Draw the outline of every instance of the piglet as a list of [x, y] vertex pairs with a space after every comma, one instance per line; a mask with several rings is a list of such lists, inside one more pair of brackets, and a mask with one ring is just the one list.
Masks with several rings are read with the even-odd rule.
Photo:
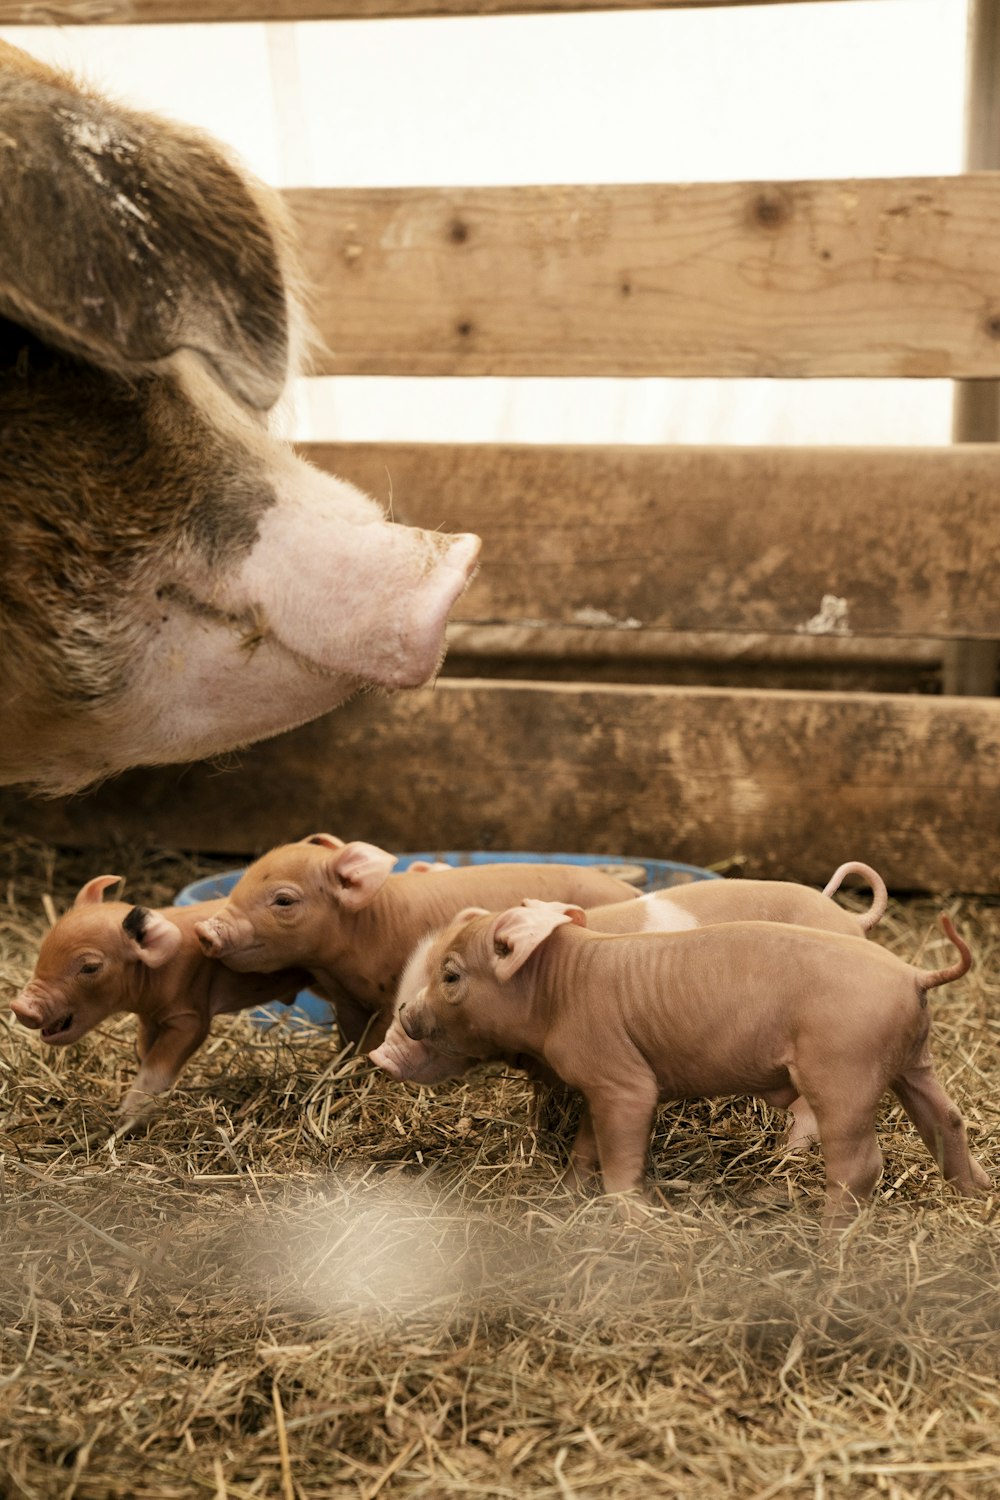
[[875, 1132], [876, 1111], [886, 1089], [893, 1089], [946, 1179], [965, 1195], [989, 1188], [989, 1178], [969, 1152], [963, 1118], [935, 1075], [929, 1048], [928, 991], [963, 975], [971, 965], [970, 951], [945, 915], [942, 927], [960, 955], [950, 969], [920, 970], [881, 948], [843, 935], [775, 923], [739, 922], [675, 932], [608, 935], [587, 930], [585, 913], [575, 905], [530, 901], [498, 914], [472, 909], [461, 913], [425, 955], [425, 987], [400, 1007], [399, 1022], [408, 1036], [457, 1057], [491, 1058], [525, 1055], [583, 1094], [588, 1108], [572, 1152], [580, 1176], [600, 1169], [607, 1192], [639, 1193], [657, 1100], [753, 1094], [778, 1107], [802, 1094], [816, 1115], [826, 1168], [825, 1225], [841, 1228], [872, 1192], [883, 1166]]
[[[795, 882], [763, 880], [702, 880], [657, 891], [633, 901], [596, 907], [588, 912], [587, 925], [591, 930], [610, 933], [628, 933], [687, 930], [724, 922], [763, 921], [790, 923], [862, 938], [880, 919], [887, 906], [887, 891], [881, 876], [867, 864], [852, 860], [841, 865], [821, 891]], [[444, 1057], [426, 1044], [412, 1041], [394, 1018], [382, 1046], [371, 1053], [372, 1060], [393, 1077], [420, 1083], [436, 1083], [465, 1070], [472, 1060]], [[415, 948], [400, 980], [397, 1003], [401, 1007], [427, 982], [426, 957], [434, 942], [433, 933]], [[832, 898], [848, 874], [861, 875], [872, 887], [872, 901], [868, 910], [858, 915], [838, 906]], [[791, 1124], [785, 1144], [791, 1151], [818, 1137], [816, 1118], [802, 1098], [790, 1102]], [[537, 1071], [529, 1065], [528, 1071], [537, 1077]]]
[[286, 970], [266, 975], [235, 973], [202, 955], [194, 930], [196, 922], [214, 914], [226, 903], [222, 900], [160, 910], [103, 900], [104, 891], [121, 878], [105, 874], [90, 881], [79, 891], [73, 907], [58, 920], [42, 940], [33, 975], [10, 1007], [15, 1015], [51, 1046], [68, 1046], [114, 1013], [131, 1012], [138, 1016], [137, 1052], [141, 1066], [119, 1109], [119, 1128], [124, 1130], [142, 1118], [151, 1098], [171, 1088], [188, 1060], [208, 1036], [213, 1017], [279, 1001], [289, 1005], [309, 977], [304, 971]]
[[421, 938], [451, 921], [458, 912], [472, 903], [499, 909], [528, 896], [569, 901], [584, 907], [636, 899], [636, 891], [624, 882], [593, 867], [555, 864], [497, 863], [412, 874], [391, 875], [397, 857], [376, 846], [358, 841], [347, 844], [332, 834], [319, 833], [274, 849], [246, 869], [219, 913], [197, 922], [194, 929], [205, 953], [239, 972], [271, 972], [292, 963], [310, 970], [316, 990], [334, 1004], [342, 1038], [357, 1044], [366, 1033], [372, 1047], [381, 1043], [393, 1014], [396, 988], [406, 960]]

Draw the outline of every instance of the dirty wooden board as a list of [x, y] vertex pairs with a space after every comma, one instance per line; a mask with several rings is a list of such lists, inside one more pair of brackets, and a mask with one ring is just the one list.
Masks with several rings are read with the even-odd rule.
[[299, 226], [318, 330], [325, 342], [317, 373], [400, 375], [971, 377], [1000, 376], [1000, 178], [981, 172], [960, 177], [775, 183], [339, 190], [290, 190], [285, 195]]
[[1000, 450], [989, 444], [950, 449], [666, 448], [344, 444], [305, 447], [310, 458], [386, 501], [390, 492], [395, 518], [432, 529], [476, 531], [484, 540], [480, 572], [452, 614], [457, 621], [619, 630], [633, 634], [649, 631], [736, 631], [878, 636], [1000, 637]]
[[215, 766], [130, 773], [94, 794], [59, 804], [3, 795], [7, 825], [55, 842], [102, 843], [119, 836], [155, 845], [244, 853], [321, 829], [374, 841], [392, 849], [477, 848], [581, 851], [668, 857], [705, 864], [746, 854], [749, 872], [823, 882], [844, 859], [863, 859], [875, 865], [893, 887], [1000, 892], [1000, 701], [864, 694], [821, 694], [492, 682], [457, 679], [390, 700], [367, 698], [321, 721], [230, 758], [228, 773]]
[[0, 0], [0, 24], [103, 24], [157, 22], [266, 21], [396, 18], [610, 10], [709, 8], [726, 4], [755, 5], [776, 3], [776, 0]]

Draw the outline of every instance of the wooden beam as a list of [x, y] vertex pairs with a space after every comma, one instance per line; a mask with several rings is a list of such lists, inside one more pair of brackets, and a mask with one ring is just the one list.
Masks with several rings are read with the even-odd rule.
[[385, 501], [391, 491], [395, 518], [430, 529], [473, 530], [485, 538], [480, 573], [452, 614], [456, 622], [640, 634], [661, 631], [776, 632], [804, 635], [991, 638], [1000, 633], [1000, 550], [996, 545], [1000, 499], [1000, 451], [991, 445], [946, 449], [677, 448], [360, 444], [313, 445], [304, 450], [321, 466], [348, 478]]
[[[971, 0], [968, 24], [965, 166], [970, 170], [1000, 169], [1000, 0]], [[960, 384], [955, 388], [953, 434], [956, 443], [1000, 441], [1000, 381], [979, 380]], [[948, 693], [993, 694], [997, 692], [1000, 641], [953, 642], [946, 649], [944, 661], [944, 687]]]
[[316, 373], [370, 375], [977, 377], [1000, 376], [1000, 176], [984, 173], [945, 178], [765, 183], [484, 188], [290, 190], [284, 195], [299, 226], [316, 322], [325, 347]]
[[0, 24], [113, 24], [250, 21], [293, 21], [339, 19], [394, 19], [449, 16], [473, 17], [498, 14], [650, 9], [711, 8], [724, 5], [756, 5], [777, 3], [777, 0], [0, 0]]
[[459, 848], [586, 852], [673, 858], [705, 864], [745, 854], [749, 873], [824, 882], [843, 859], [870, 861], [894, 888], [1000, 892], [1000, 702], [901, 695], [788, 693], [453, 680], [390, 700], [366, 698], [318, 722], [245, 752], [228, 775], [214, 765], [132, 772], [92, 794], [65, 802], [27, 801], [7, 791], [0, 799], [5, 825], [58, 843], [107, 845], [113, 840], [244, 854], [322, 827], [398, 850]]

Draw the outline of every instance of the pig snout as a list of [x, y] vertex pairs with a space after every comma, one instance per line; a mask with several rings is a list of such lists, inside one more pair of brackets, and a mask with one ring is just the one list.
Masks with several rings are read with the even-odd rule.
[[224, 908], [222, 912], [194, 924], [194, 931], [201, 949], [207, 957], [224, 960], [233, 967], [239, 967], [239, 960], [249, 956], [249, 952], [254, 946], [254, 936], [252, 924], [248, 920], [237, 915]]
[[69, 1036], [74, 1022], [74, 1014], [59, 997], [34, 989], [29, 984], [11, 1003], [11, 1011], [21, 1023], [30, 1029], [40, 1031], [44, 1040], [50, 1043], [56, 1043]]
[[257, 542], [233, 574], [213, 582], [214, 604], [236, 612], [249, 608], [266, 622], [273, 641], [325, 674], [343, 674], [391, 688], [415, 687], [429, 680], [441, 662], [447, 614], [469, 582], [479, 557], [480, 539], [471, 533], [445, 534], [387, 522], [378, 504], [346, 482], [299, 463], [293, 472], [272, 476], [273, 505], [259, 518]]
[[393, 1020], [381, 1045], [369, 1053], [369, 1059], [396, 1081], [408, 1081], [426, 1084], [438, 1082], [458, 1075], [466, 1069], [463, 1060], [445, 1056], [424, 1043], [409, 1036], [397, 1015]]
[[37, 998], [25, 990], [20, 993], [11, 1003], [10, 1009], [17, 1019], [24, 1025], [32, 1029], [40, 1029], [44, 1020], [44, 1011]]

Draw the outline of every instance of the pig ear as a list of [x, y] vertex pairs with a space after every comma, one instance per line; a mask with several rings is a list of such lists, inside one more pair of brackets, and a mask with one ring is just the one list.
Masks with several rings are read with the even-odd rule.
[[482, 916], [487, 916], [491, 913], [485, 908], [471, 906], [459, 912], [453, 919], [450, 925], [455, 926], [463, 926], [475, 918]]
[[334, 850], [345, 848], [345, 842], [331, 833], [321, 832], [308, 836], [300, 841], [303, 843], [317, 845]]
[[327, 866], [336, 899], [346, 910], [353, 911], [362, 909], [370, 904], [384, 884], [397, 860], [395, 856], [373, 845], [358, 841], [340, 847]]
[[102, 875], [91, 880], [82, 887], [75, 898], [74, 907], [78, 907], [101, 903], [104, 891], [122, 881], [123, 877], [115, 875]]
[[520, 906], [502, 913], [494, 923], [491, 936], [493, 951], [492, 965], [497, 979], [502, 983], [511, 978], [557, 927], [567, 924], [586, 925], [584, 913], [579, 907], [531, 899]]
[[23, 78], [4, 95], [5, 136], [18, 141], [17, 168], [4, 175], [3, 236], [0, 240], [0, 313], [77, 357], [126, 376], [151, 367], [183, 348], [197, 352], [219, 385], [252, 408], [269, 409], [282, 393], [288, 366], [288, 324], [282, 270], [284, 232], [278, 207], [228, 162], [223, 151], [195, 132], [79, 93], [66, 78]]
[[159, 913], [137, 906], [132, 908], [123, 920], [122, 927], [135, 948], [137, 959], [150, 968], [159, 968], [168, 962], [178, 950], [182, 940], [182, 934], [177, 926]]

